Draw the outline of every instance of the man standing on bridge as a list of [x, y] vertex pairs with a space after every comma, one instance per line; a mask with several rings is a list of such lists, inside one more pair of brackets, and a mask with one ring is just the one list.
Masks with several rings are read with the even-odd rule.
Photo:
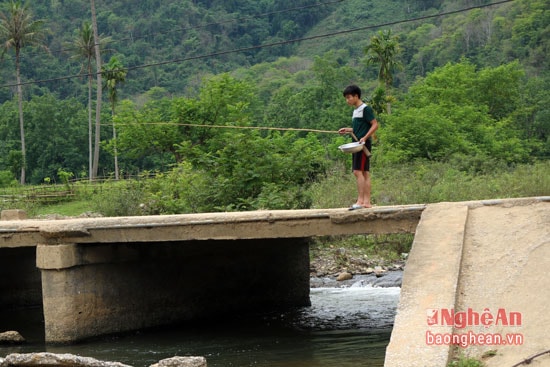
[[[348, 105], [354, 107], [352, 118], [352, 128], [345, 127], [338, 130], [341, 135], [352, 133], [362, 144], [363, 142], [370, 153], [372, 146], [372, 137], [374, 133], [378, 128], [378, 123], [375, 117], [372, 107], [366, 105], [361, 99], [361, 89], [355, 85], [350, 85], [344, 89], [343, 94]], [[358, 194], [358, 200], [349, 208], [352, 210], [371, 207], [371, 190], [370, 167], [370, 158], [363, 149], [359, 152], [352, 154], [352, 165], [353, 173], [356, 178]]]

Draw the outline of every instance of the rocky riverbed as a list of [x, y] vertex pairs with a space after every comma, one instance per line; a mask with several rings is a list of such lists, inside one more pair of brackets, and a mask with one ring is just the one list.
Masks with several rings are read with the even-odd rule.
[[364, 286], [368, 285], [384, 287], [397, 287], [401, 286], [402, 275], [405, 265], [406, 254], [400, 259], [396, 261], [383, 258], [379, 256], [368, 256], [362, 248], [358, 247], [315, 246], [311, 248], [310, 257], [310, 268], [311, 288], [324, 287], [337, 287]]

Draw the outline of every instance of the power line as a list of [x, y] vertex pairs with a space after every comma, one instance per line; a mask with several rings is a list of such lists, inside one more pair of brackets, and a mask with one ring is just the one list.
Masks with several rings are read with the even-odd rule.
[[[318, 35], [270, 43], [266, 44], [235, 49], [216, 52], [204, 55], [200, 55], [146, 64], [125, 68], [123, 70], [129, 71], [152, 67], [178, 63], [195, 60], [216, 57], [229, 54], [254, 50], [263, 48], [280, 46], [294, 43], [324, 38], [373, 29], [401, 24], [414, 22], [452, 15], [470, 11], [475, 9], [479, 9], [503, 4], [512, 2], [515, 0], [503, 0], [497, 2], [488, 4], [473, 6], [466, 8], [408, 19], [388, 22], [375, 25], [360, 27]], [[21, 82], [20, 85], [26, 85], [65, 80], [76, 78], [87, 77], [91, 75], [95, 76], [100, 72], [90, 74], [86, 73], [46, 79], [34, 81]], [[17, 83], [0, 85], [0, 88], [17, 86]]]

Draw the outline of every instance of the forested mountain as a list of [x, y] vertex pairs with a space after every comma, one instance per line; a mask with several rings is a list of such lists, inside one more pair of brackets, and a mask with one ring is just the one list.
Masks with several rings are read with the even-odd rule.
[[[490, 3], [486, 0], [433, 1], [413, 0], [368, 1], [362, 0], [319, 1], [255, 0], [226, 1], [156, 0], [138, 2], [130, 0], [96, 1], [99, 34], [111, 40], [105, 45], [104, 60], [115, 54], [130, 71], [121, 95], [134, 96], [153, 87], [160, 87], [179, 95], [199, 88], [201, 75], [215, 74], [295, 55], [309, 60], [328, 51], [343, 51], [344, 63], [359, 65], [370, 37], [384, 27], [377, 27], [392, 22], [393, 33], [398, 35], [403, 50], [402, 61], [407, 66], [395, 82], [410, 84], [416, 77], [452, 61], [457, 61], [462, 57], [472, 58], [481, 66], [494, 66], [519, 58], [530, 71], [537, 73], [548, 69], [547, 51], [548, 43], [548, 0], [516, 0], [496, 6], [455, 13], [445, 16], [421, 19], [439, 13], [446, 13]], [[38, 0], [27, 3], [35, 17], [44, 21], [47, 32], [46, 44], [49, 52], [33, 46], [22, 51], [22, 72], [24, 81], [55, 79], [82, 73], [82, 60], [70, 59], [73, 52], [68, 45], [77, 37], [77, 32], [85, 21], [90, 21], [90, 2], [85, 0]], [[62, 98], [73, 97], [85, 99], [85, 82], [81, 77], [33, 84], [26, 88], [28, 95], [50, 91]], [[3, 85], [14, 83], [13, 55], [8, 53], [2, 62], [0, 81], [0, 103], [11, 98], [11, 90]], [[299, 42], [290, 41], [314, 36], [321, 37]], [[414, 22], [398, 22], [417, 18]]]
[[[164, 171], [176, 163], [187, 162], [196, 168], [204, 164], [205, 155], [227, 170], [230, 157], [245, 153], [245, 136], [192, 127], [182, 124], [264, 126], [334, 130], [348, 122], [349, 111], [341, 97], [341, 88], [352, 82], [362, 85], [366, 98], [377, 104], [382, 97], [393, 104], [394, 114], [386, 116], [386, 109], [380, 109], [382, 152], [377, 159], [400, 161], [417, 158], [447, 160], [469, 148], [479, 160], [500, 156], [508, 164], [536, 157], [548, 158], [550, 131], [548, 53], [550, 22], [549, 0], [316, 0], [141, 0], [95, 1], [104, 65], [114, 56], [127, 72], [124, 83], [117, 84], [117, 112], [105, 102], [102, 115], [100, 175], [112, 174], [115, 146], [120, 154], [122, 171], [129, 174], [145, 170]], [[28, 182], [39, 183], [63, 170], [84, 178], [88, 173], [88, 83], [85, 58], [75, 56], [74, 44], [85, 23], [91, 21], [90, 0], [35, 0], [25, 2], [35, 19], [43, 20], [45, 48], [29, 44], [21, 49], [21, 72], [28, 151], [27, 158]], [[0, 172], [11, 172], [16, 178], [21, 164], [14, 49], [6, 49], [0, 63]], [[367, 64], [366, 47], [387, 31], [397, 43], [396, 61], [391, 90], [380, 90], [377, 64]], [[422, 128], [429, 132], [430, 151], [410, 144], [415, 131], [408, 128], [419, 119], [428, 121]], [[300, 145], [299, 140], [271, 137], [274, 154], [283, 154], [283, 143]], [[221, 137], [243, 145], [239, 153], [218, 142]], [[333, 147], [340, 141], [318, 135], [314, 147], [321, 142]], [[0, 10], [5, 14], [12, 0], [0, 0]], [[120, 124], [118, 139], [113, 139], [112, 121]], [[474, 129], [466, 122], [475, 117], [482, 121]], [[325, 151], [325, 159], [343, 159]], [[323, 164], [313, 158], [311, 166], [319, 168]], [[180, 126], [151, 125], [162, 122]], [[252, 134], [252, 140], [266, 137]], [[453, 130], [448, 137], [441, 132]]]
[[[258, 1], [254, 0], [230, 1], [159, 0], [143, 1], [125, 0], [109, 1], [96, 1], [99, 36], [112, 37], [105, 47], [105, 59], [116, 53], [124, 65], [132, 70], [124, 89], [125, 95], [133, 95], [159, 85], [174, 93], [183, 93], [190, 86], [197, 88], [201, 75], [229, 71], [241, 66], [249, 66], [261, 61], [272, 61], [281, 56], [289, 56], [295, 52], [297, 44], [282, 45], [277, 47], [259, 48], [254, 47], [301, 37], [337, 7], [338, 1], [328, 1], [326, 5], [308, 0], [287, 1], [283, 0]], [[41, 80], [79, 74], [81, 70], [81, 61], [70, 60], [71, 51], [67, 44], [76, 38], [78, 30], [84, 21], [90, 21], [90, 0], [36, 0], [28, 3], [35, 17], [45, 21], [49, 54], [35, 48], [23, 52], [23, 72], [26, 80]], [[66, 81], [39, 83], [34, 89], [44, 87], [64, 98], [74, 96], [80, 98], [82, 80], [70, 79]], [[11, 74], [13, 59], [8, 59], [3, 62], [1, 82], [5, 84], [14, 81]], [[10, 97], [5, 88], [1, 88], [0, 101]], [[239, 53], [233, 50], [248, 49]], [[217, 56], [207, 56], [227, 52]]]

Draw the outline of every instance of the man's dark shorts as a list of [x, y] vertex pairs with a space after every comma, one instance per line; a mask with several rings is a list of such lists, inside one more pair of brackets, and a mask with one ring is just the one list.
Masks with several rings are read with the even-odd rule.
[[[367, 157], [363, 149], [360, 152], [352, 154], [352, 168], [355, 172], [355, 170], [364, 171], [370, 171], [370, 157]], [[372, 147], [372, 143], [370, 139], [369, 138], [366, 143], [366, 147], [370, 152]]]

